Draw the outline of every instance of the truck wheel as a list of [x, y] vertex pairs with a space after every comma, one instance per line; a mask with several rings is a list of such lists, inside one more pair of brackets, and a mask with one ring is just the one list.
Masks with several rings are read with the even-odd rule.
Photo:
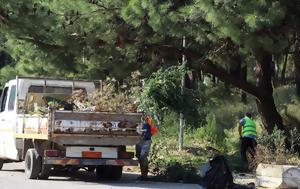
[[87, 171], [93, 173], [95, 171], [96, 167], [92, 167], [90, 165], [87, 169]]
[[2, 169], [4, 162], [4, 160], [2, 159], [0, 159], [0, 171]]
[[96, 169], [96, 174], [98, 178], [98, 179], [103, 180], [109, 179], [108, 178], [108, 171], [107, 166], [101, 165], [99, 166], [97, 166]]
[[42, 164], [40, 173], [38, 174], [38, 178], [43, 180], [47, 180], [50, 174], [51, 170], [51, 165], [48, 165]]
[[26, 177], [30, 179], [34, 179], [38, 178], [39, 173], [41, 169], [41, 157], [40, 159], [39, 155], [35, 149], [28, 149], [25, 156], [25, 171]]

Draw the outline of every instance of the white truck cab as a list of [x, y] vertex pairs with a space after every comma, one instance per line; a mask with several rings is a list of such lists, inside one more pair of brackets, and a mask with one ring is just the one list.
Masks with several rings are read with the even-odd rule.
[[18, 154], [16, 146], [16, 140], [14, 136], [16, 129], [16, 122], [17, 118], [16, 109], [16, 80], [12, 80], [6, 84], [3, 90], [0, 101], [1, 108], [0, 111], [0, 158], [3, 160], [7, 159], [18, 160]]

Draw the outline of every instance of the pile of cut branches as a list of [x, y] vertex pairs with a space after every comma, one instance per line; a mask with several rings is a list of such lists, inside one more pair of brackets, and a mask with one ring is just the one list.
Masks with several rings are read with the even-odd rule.
[[74, 105], [74, 111], [81, 111], [104, 112], [116, 112], [120, 113], [127, 112], [136, 112], [136, 108], [135, 99], [131, 93], [130, 91], [116, 91], [114, 87], [111, 83], [108, 82], [103, 84], [102, 90], [97, 90], [91, 94], [87, 94], [84, 90], [81, 89], [73, 91], [72, 95], [69, 101], [71, 103]]

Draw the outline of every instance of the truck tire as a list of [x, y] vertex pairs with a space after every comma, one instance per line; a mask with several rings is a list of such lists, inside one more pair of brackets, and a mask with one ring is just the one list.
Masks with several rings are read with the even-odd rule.
[[38, 178], [43, 180], [47, 180], [50, 174], [52, 166], [51, 168], [51, 165], [47, 165], [43, 164], [41, 166], [41, 170], [39, 174], [38, 173]]
[[98, 178], [102, 180], [120, 180], [120, 179], [122, 175], [122, 168], [124, 167], [120, 166], [103, 165], [96, 167], [96, 173]]
[[30, 148], [32, 149], [28, 149], [25, 156], [25, 171], [26, 177], [30, 179], [34, 179], [38, 178], [39, 172], [40, 174], [41, 166], [41, 158], [39, 156], [38, 152], [34, 149]]
[[0, 159], [0, 171], [2, 169], [4, 162], [4, 160], [2, 159]]
[[93, 173], [95, 171], [96, 167], [92, 167], [91, 166], [87, 167], [87, 171], [91, 173]]

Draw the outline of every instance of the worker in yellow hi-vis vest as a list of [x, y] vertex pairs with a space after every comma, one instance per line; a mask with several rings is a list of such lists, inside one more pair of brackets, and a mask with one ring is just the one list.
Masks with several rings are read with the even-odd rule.
[[255, 153], [256, 153], [255, 149], [257, 145], [256, 138], [257, 137], [256, 126], [255, 122], [252, 120], [252, 116], [251, 113], [246, 113], [246, 114], [239, 122], [239, 132], [241, 141], [240, 148], [240, 152], [241, 158], [243, 162], [246, 169], [250, 168], [249, 167], [249, 162], [247, 158], [247, 151], [249, 151], [252, 159], [256, 158], [255, 157]]

